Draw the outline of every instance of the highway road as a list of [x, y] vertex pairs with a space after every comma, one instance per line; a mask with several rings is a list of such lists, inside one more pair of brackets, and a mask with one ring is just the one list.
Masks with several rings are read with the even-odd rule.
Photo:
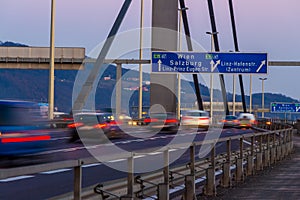
[[[66, 169], [47, 171], [36, 174], [5, 179], [0, 180], [0, 199], [29, 199], [33, 200], [37, 199], [45, 199], [73, 191], [73, 169]], [[152, 162], [154, 169], [159, 158], [162, 164], [163, 152], [158, 153], [159, 149], [173, 142], [175, 137], [182, 138], [176, 142], [179, 143], [191, 138], [195, 141], [203, 141], [207, 133], [204, 131], [197, 131], [197, 129], [190, 129], [182, 131], [176, 134], [161, 133], [153, 135], [148, 130], [138, 126], [130, 131], [131, 135], [125, 138], [117, 139], [112, 140], [112, 143], [106, 144], [98, 144], [87, 147], [107, 154], [116, 146], [121, 149], [133, 152], [151, 148], [158, 151], [158, 152], [144, 152], [149, 156], [139, 156], [135, 158], [135, 167], [152, 170], [152, 166], [147, 165], [144, 163]], [[83, 144], [79, 142], [73, 143], [69, 143], [69, 134], [63, 129], [59, 129], [52, 133], [52, 144], [47, 151], [32, 157], [23, 157], [10, 161], [2, 159], [0, 163], [1, 168], [18, 167], [25, 165], [32, 165], [45, 162], [51, 162], [89, 157], [91, 156], [90, 152], [85, 148]], [[115, 169], [128, 165], [126, 159], [116, 159], [105, 163], [101, 163], [83, 166], [83, 187], [91, 186], [96, 184], [126, 176], [126, 173]], [[226, 137], [241, 134], [255, 132], [250, 129], [224, 129], [221, 133], [220, 137]], [[180, 165], [188, 162], [189, 155], [186, 149], [182, 149], [180, 155], [183, 155], [171, 165]], [[216, 152], [226, 152], [226, 145], [218, 142]], [[233, 142], [232, 147], [233, 150], [238, 148], [238, 144]], [[196, 151], [197, 156], [199, 152], [199, 147]], [[244, 145], [248, 145], [247, 140]], [[213, 133], [218, 130], [212, 130]], [[169, 160], [172, 160], [171, 155]], [[147, 137], [148, 134], [152, 136]]]

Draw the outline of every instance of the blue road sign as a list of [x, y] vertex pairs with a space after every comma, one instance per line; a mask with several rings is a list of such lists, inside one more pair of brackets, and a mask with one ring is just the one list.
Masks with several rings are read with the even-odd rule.
[[271, 112], [276, 113], [300, 113], [300, 103], [280, 103], [274, 102], [270, 104], [271, 108]]
[[245, 74], [267, 74], [267, 53], [231, 53], [209, 52], [160, 52], [152, 51], [152, 72], [163, 73], [222, 73]]

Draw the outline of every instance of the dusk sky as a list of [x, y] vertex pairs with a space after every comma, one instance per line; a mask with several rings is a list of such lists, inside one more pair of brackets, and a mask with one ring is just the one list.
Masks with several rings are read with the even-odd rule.
[[[278, 60], [283, 61], [300, 61], [300, 55], [299, 50], [300, 42], [299, 38], [300, 32], [300, 14], [299, 10], [300, 4], [300, 0], [233, 0], [239, 46], [241, 52], [268, 52], [269, 60], [274, 61]], [[56, 16], [55, 45], [61, 47], [85, 47], [87, 53], [93, 49], [96, 45], [104, 41], [121, 7], [123, 0], [113, 0], [109, 1], [99, 0], [56, 0]], [[51, 0], [0, 0], [0, 24], [2, 28], [0, 32], [0, 42], [11, 41], [26, 44], [30, 46], [49, 46], [50, 32], [50, 22]], [[269, 67], [269, 74], [263, 77], [269, 78], [265, 83], [265, 92], [280, 93], [300, 100], [300, 93], [298, 89], [300, 67]], [[208, 11], [207, 0], [186, 0], [186, 5], [188, 8], [188, 17], [192, 38], [200, 44], [207, 50], [210, 50], [210, 36], [204, 33], [211, 30]], [[219, 34], [219, 42], [221, 51], [227, 51], [234, 50], [228, 4], [228, 0], [213, 0], [214, 5], [217, 27]], [[140, 5], [140, 0], [133, 0], [130, 8], [122, 25], [120, 32], [134, 29], [139, 27]], [[144, 0], [145, 4], [145, 27], [151, 26], [151, 0]], [[261, 92], [261, 82], [257, 79], [263, 76], [255, 75], [253, 78], [253, 93]], [[232, 75], [225, 75], [226, 86], [231, 92], [232, 84]], [[249, 76], [245, 74], [244, 78], [245, 91], [249, 95]], [[239, 94], [239, 87], [237, 91]]]

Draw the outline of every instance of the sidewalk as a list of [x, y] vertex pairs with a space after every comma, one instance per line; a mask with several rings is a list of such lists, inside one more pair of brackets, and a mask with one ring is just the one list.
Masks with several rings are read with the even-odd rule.
[[245, 182], [235, 186], [229, 189], [221, 188], [217, 188], [217, 197], [207, 197], [201, 196], [197, 199], [216, 200], [238, 200], [242, 199], [253, 200], [293, 200], [300, 199], [300, 135], [295, 133], [293, 139], [294, 143], [294, 151], [291, 155], [291, 157], [277, 163], [269, 168], [267, 168], [257, 174], [253, 176], [246, 177]]

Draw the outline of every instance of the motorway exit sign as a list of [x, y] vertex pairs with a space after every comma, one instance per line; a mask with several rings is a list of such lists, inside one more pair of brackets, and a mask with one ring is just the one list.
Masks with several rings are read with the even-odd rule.
[[300, 103], [280, 103], [274, 102], [270, 104], [271, 108], [271, 112], [276, 113], [299, 113], [300, 111]]
[[168, 52], [152, 51], [152, 72], [157, 73], [221, 73], [244, 74], [267, 74], [267, 53], [231, 53], [209, 52]]

